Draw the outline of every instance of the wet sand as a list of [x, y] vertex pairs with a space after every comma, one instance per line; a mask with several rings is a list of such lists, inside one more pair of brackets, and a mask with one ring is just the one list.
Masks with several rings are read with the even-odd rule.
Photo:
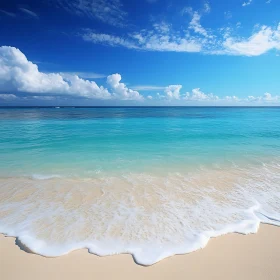
[[160, 262], [152, 266], [146, 267], [140, 266], [135, 263], [130, 255], [118, 255], [106, 257], [99, 257], [88, 253], [87, 250], [78, 250], [67, 255], [55, 258], [47, 258], [37, 255], [25, 252], [16, 245], [15, 238], [7, 237], [0, 235], [0, 279], [6, 280], [25, 279], [31, 280], [60, 279], [72, 280], [77, 279], [85, 280], [90, 279], [134, 279], [132, 280], [143, 279], [189, 279], [193, 280], [200, 279], [232, 280], [267, 279], [280, 279], [280, 228], [275, 226], [261, 225], [258, 233], [249, 235], [231, 234], [212, 239], [205, 248], [190, 254], [171, 257]]

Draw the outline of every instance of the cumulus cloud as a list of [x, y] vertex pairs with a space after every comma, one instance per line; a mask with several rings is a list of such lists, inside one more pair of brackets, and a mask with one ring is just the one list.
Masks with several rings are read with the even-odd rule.
[[237, 97], [237, 96], [233, 95], [235, 96], [226, 96], [225, 99], [226, 101], [237, 102], [241, 100]]
[[69, 88], [68, 92], [74, 95], [76, 94], [80, 94], [85, 97], [89, 98], [104, 99], [110, 99], [111, 95], [107, 89], [102, 86], [99, 86], [93, 81], [86, 80], [81, 78], [76, 75], [71, 75], [73, 76], [64, 77], [64, 80], [68, 83], [69, 87]]
[[133, 86], [132, 89], [139, 91], [154, 91], [161, 90], [165, 89], [165, 87], [161, 86], [145, 85], [135, 85], [137, 86]]
[[106, 75], [92, 72], [60, 72], [59, 74], [63, 75], [61, 76], [71, 75], [75, 75], [81, 77], [79, 78], [88, 79], [99, 79], [106, 78]]
[[38, 70], [38, 66], [27, 60], [26, 56], [18, 49], [13, 47], [4, 46], [0, 48], [0, 84], [2, 89], [14, 90], [22, 92], [35, 93], [64, 94], [82, 96], [92, 98], [100, 98], [105, 99], [110, 97], [110, 93], [102, 87], [98, 87], [96, 83], [92, 81], [84, 80], [75, 75], [69, 75], [64, 77], [57, 73], [43, 73]]
[[182, 85], [168, 85], [170, 86], [166, 87], [164, 91], [166, 95], [167, 99], [172, 99], [179, 100], [181, 98], [180, 93], [180, 91], [182, 87]]
[[107, 81], [112, 90], [111, 92], [102, 86], [98, 86], [96, 82], [80, 78], [79, 75], [55, 73], [44, 73], [39, 71], [37, 65], [28, 60], [24, 54], [17, 48], [6, 46], [2, 46], [0, 49], [0, 90], [23, 92], [36, 94], [61, 95], [65, 95], [95, 99], [112, 99], [117, 98], [125, 100], [139, 100], [143, 97], [138, 92], [127, 88], [125, 84], [120, 83], [121, 77], [120, 73], [108, 76]]
[[143, 100], [143, 96], [139, 94], [140, 93], [136, 91], [128, 88], [127, 87], [124, 83], [120, 83], [120, 82], [122, 78], [120, 74], [114, 74], [107, 77], [107, 81], [108, 85], [112, 88], [113, 92], [113, 95], [117, 98], [123, 100]]
[[187, 101], [195, 101], [200, 102], [205, 101], [209, 102], [209, 101], [213, 102], [214, 101], [219, 104], [230, 104], [234, 105], [247, 104], [254, 102], [258, 102], [260, 106], [260, 104], [278, 104], [280, 101], [280, 96], [278, 95], [273, 95], [267, 92], [263, 94], [265, 95], [259, 96], [250, 96], [242, 98], [238, 97], [234, 95], [230, 96], [220, 97], [211, 93], [208, 94], [203, 92], [200, 88], [196, 88], [191, 91], [191, 93], [187, 92], [183, 98], [181, 98]]
[[200, 88], [195, 88], [190, 91], [180, 95], [180, 91], [182, 87], [181, 85], [171, 85], [165, 88], [164, 94], [157, 93], [155, 96], [149, 95], [147, 99], [162, 101], [182, 105], [187, 104], [196, 104], [203, 103], [209, 105], [214, 105], [212, 104], [219, 105], [248, 105], [256, 103], [259, 105], [276, 105], [280, 103], [280, 95], [273, 95], [267, 92], [261, 96], [250, 96], [241, 98], [235, 95], [229, 96], [219, 96], [212, 93], [207, 93], [203, 92]]
[[214, 104], [217, 105], [250, 105], [250, 103], [258, 102], [258, 105], [263, 105], [267, 104], [271, 105], [280, 103], [280, 95], [273, 95], [267, 92], [261, 96], [250, 96], [241, 98], [237, 96], [233, 95], [225, 96], [219, 96], [212, 93], [207, 93], [203, 92], [200, 88], [195, 88], [190, 91], [183, 94], [179, 93], [182, 89], [182, 85], [170, 85], [165, 87], [164, 94], [158, 92], [153, 96], [151, 95], [147, 96], [147, 99], [156, 101], [165, 102], [183, 105], [184, 104], [195, 104], [204, 103], [208, 105]]
[[194, 88], [191, 93], [187, 92], [184, 98], [185, 100], [192, 101], [214, 101], [219, 99], [219, 97], [211, 93], [209, 94], [205, 94], [207, 93], [202, 92], [200, 88]]
[[164, 91], [165, 95], [158, 93], [154, 96], [146, 97], [150, 99], [162, 101], [173, 101], [175, 102], [180, 101], [180, 105], [187, 104], [191, 104], [206, 103], [209, 105], [213, 104], [228, 105], [226, 104], [235, 105], [248, 105], [256, 103], [259, 105], [264, 105], [266, 104], [271, 105], [280, 103], [280, 95], [273, 95], [267, 92], [260, 96], [250, 96], [241, 98], [235, 95], [229, 96], [218, 96], [212, 93], [207, 93], [203, 92], [200, 88], [195, 88], [185, 94], [179, 94], [182, 87], [181, 85], [170, 85]]
[[248, 96], [247, 100], [251, 102], [255, 102], [268, 103], [273, 103], [271, 104], [275, 103], [280, 102], [280, 96], [278, 95], [273, 96], [273, 95], [267, 92], [262, 96]]
[[[0, 50], [0, 101], [7, 102], [24, 99], [25, 100], [42, 100], [47, 101], [57, 99], [64, 100], [69, 97], [77, 97], [90, 99], [109, 100], [127, 100], [144, 101], [145, 98], [137, 91], [137, 87], [129, 88], [122, 80], [121, 75], [117, 73], [108, 76], [106, 81], [108, 89], [103, 86], [99, 86], [93, 81], [82, 78], [72, 73], [44, 73], [39, 71], [37, 65], [28, 60], [18, 48], [3, 46]], [[219, 97], [212, 93], [205, 93], [199, 88], [195, 88], [185, 94], [181, 94], [182, 86], [177, 84], [164, 87], [152, 86], [143, 86], [142, 90], [163, 90], [155, 95], [148, 95], [146, 99], [149, 100], [164, 102], [181, 102], [195, 102], [208, 102], [208, 104], [220, 102], [218, 104], [251, 104], [258, 102], [258, 104], [279, 104], [280, 100], [280, 96], [267, 92], [260, 96], [255, 96], [251, 95], [245, 98], [240, 98], [234, 95], [232, 96]], [[138, 86], [138, 90], [141, 90], [141, 86]], [[20, 91], [20, 95], [16, 94]]]

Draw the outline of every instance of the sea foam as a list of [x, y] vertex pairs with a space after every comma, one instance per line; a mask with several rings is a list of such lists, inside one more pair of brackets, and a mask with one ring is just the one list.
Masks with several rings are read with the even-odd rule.
[[0, 232], [10, 236], [18, 237], [19, 241], [36, 254], [52, 257], [63, 255], [80, 248], [88, 248], [89, 252], [102, 256], [124, 253], [132, 254], [136, 262], [142, 265], [151, 265], [171, 255], [189, 253], [206, 246], [210, 238], [234, 232], [243, 234], [256, 233], [261, 222], [280, 226], [280, 167], [277, 161], [263, 165], [225, 169], [218, 167], [211, 169], [205, 169], [190, 173], [171, 173], [160, 176], [146, 173], [136, 174], [125, 174], [118, 176], [107, 176], [103, 178], [48, 178], [48, 180], [37, 180], [43, 178], [0, 178]]
[[60, 178], [63, 176], [52, 174], [47, 175], [45, 174], [33, 174], [31, 177], [31, 179], [43, 180], [47, 180], [56, 178]]

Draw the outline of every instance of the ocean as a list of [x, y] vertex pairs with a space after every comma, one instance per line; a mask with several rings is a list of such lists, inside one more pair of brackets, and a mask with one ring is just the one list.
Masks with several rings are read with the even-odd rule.
[[261, 222], [280, 226], [280, 107], [92, 107], [86, 108], [54, 107], [0, 108], [0, 232], [9, 236], [17, 237], [19, 242], [34, 253], [50, 257], [60, 256], [81, 248], [87, 248], [90, 252], [101, 256], [125, 253], [132, 254], [136, 262], [142, 265], [150, 265], [172, 255], [190, 253], [206, 246], [210, 238], [233, 232], [245, 234], [256, 233]]

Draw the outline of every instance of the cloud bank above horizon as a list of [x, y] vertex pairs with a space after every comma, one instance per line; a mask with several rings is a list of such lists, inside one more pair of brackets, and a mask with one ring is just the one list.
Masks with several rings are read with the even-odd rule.
[[[262, 104], [276, 104], [280, 103], [280, 96], [271, 94], [266, 92], [263, 96], [254, 96], [250, 95], [245, 98], [240, 98], [236, 96], [232, 96], [220, 97], [212, 93], [205, 93], [199, 87], [195, 88], [188, 92], [182, 93], [183, 85], [150, 86], [140, 85], [129, 88], [126, 84], [121, 82], [122, 78], [121, 74], [115, 73], [107, 76], [103, 85], [99, 85], [91, 79], [81, 78], [78, 73], [48, 73], [40, 72], [38, 66], [27, 59], [27, 58], [18, 48], [3, 45], [0, 49], [0, 104], [18, 100], [31, 100], [54, 101], [63, 98], [63, 100], [77, 98], [87, 100], [110, 100], [114, 102], [121, 101], [133, 101], [140, 105], [158, 104], [173, 105], [171, 104], [186, 105], [196, 103], [201, 103], [209, 105], [216, 105], [227, 104], [232, 105], [249, 104], [253, 105]], [[98, 79], [103, 77], [95, 74]], [[145, 96], [143, 92], [149, 92]], [[83, 76], [87, 76], [85, 72]]]

